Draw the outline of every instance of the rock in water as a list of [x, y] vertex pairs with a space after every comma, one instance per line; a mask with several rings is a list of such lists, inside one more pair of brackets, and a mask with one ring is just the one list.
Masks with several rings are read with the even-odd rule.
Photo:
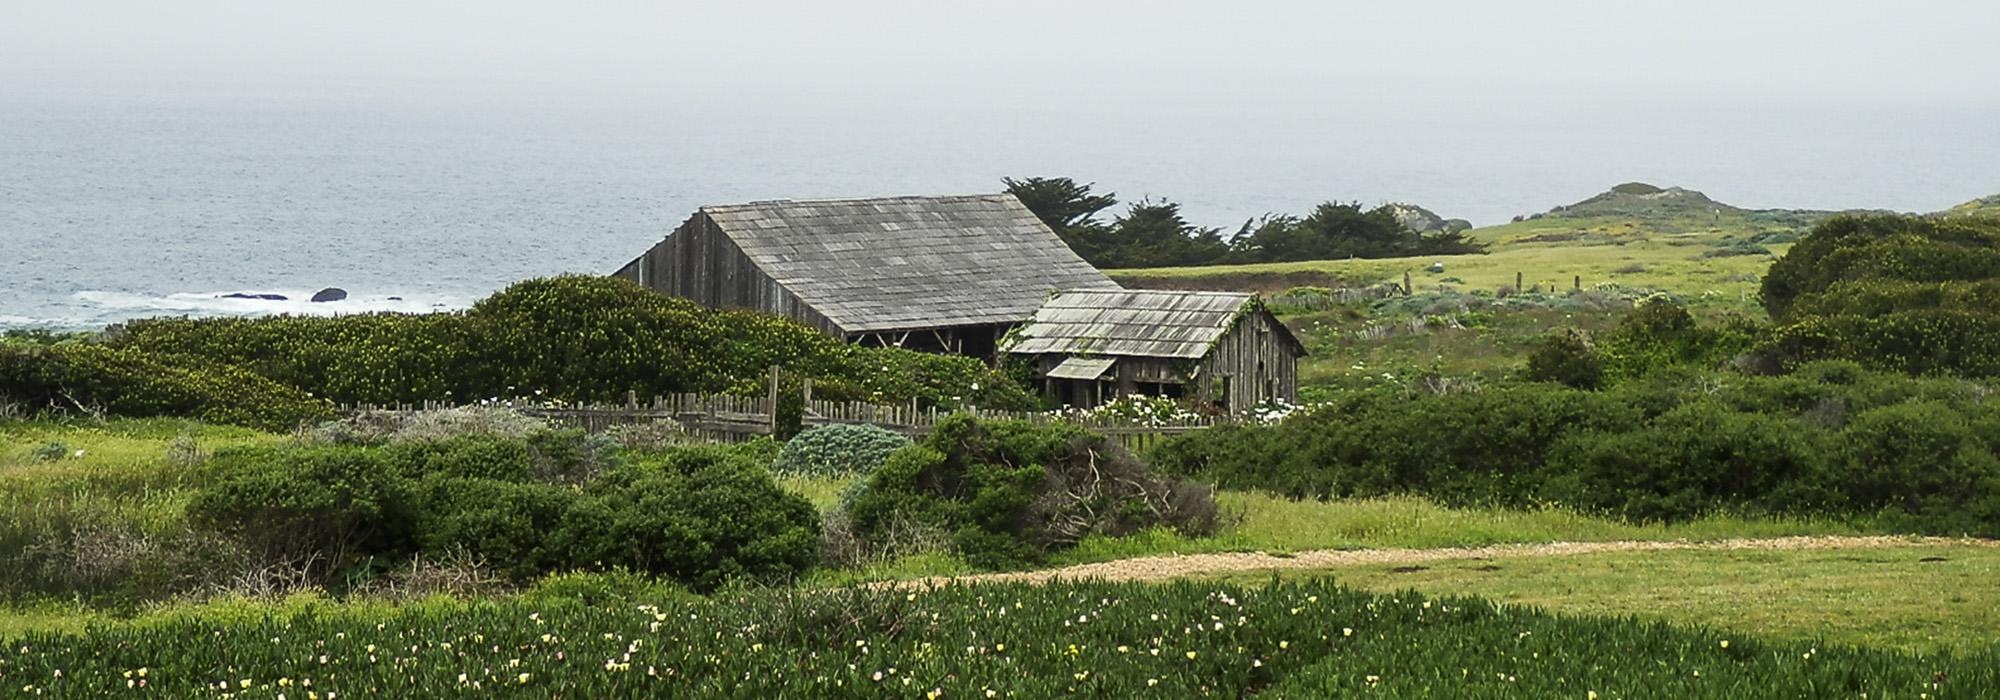
[[218, 298], [231, 299], [261, 300], [268, 301], [285, 301], [289, 298], [281, 294], [259, 293], [231, 293], [222, 295]]
[[349, 296], [348, 291], [338, 288], [325, 288], [314, 294], [310, 301], [315, 302], [332, 302], [344, 300]]

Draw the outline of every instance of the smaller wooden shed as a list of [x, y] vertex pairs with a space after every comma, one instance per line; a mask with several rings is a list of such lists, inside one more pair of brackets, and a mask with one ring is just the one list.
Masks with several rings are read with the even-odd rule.
[[1088, 408], [1133, 394], [1195, 399], [1233, 413], [1270, 400], [1296, 401], [1298, 360], [1307, 350], [1252, 294], [1192, 291], [1087, 289], [1066, 291], [1050, 298], [1026, 324], [1010, 334], [1002, 350], [1014, 359], [1030, 361], [1047, 394], [1068, 406]]

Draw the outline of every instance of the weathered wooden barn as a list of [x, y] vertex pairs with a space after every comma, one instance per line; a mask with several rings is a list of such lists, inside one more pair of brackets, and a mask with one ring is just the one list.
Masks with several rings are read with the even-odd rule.
[[1117, 285], [1067, 247], [1051, 230], [1011, 194], [988, 195], [799, 201], [783, 200], [702, 208], [658, 244], [614, 274], [663, 292], [686, 297], [708, 306], [749, 309], [787, 316], [849, 341], [992, 357], [1003, 334], [1027, 319], [1054, 291], [1068, 289], [1118, 289]]
[[1298, 359], [1307, 353], [1297, 338], [1250, 294], [1214, 292], [1091, 289], [1067, 291], [1049, 299], [1027, 323], [1008, 336], [1003, 352], [1032, 362], [1046, 392], [1061, 403], [1086, 409], [1126, 395], [1139, 394], [1194, 399], [1234, 413], [1269, 400], [1296, 401]]

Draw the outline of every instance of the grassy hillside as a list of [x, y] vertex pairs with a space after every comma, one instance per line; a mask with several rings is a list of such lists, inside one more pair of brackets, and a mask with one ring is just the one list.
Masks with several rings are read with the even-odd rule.
[[1808, 210], [1752, 210], [1719, 202], [1698, 191], [1675, 187], [1662, 188], [1643, 183], [1626, 183], [1571, 205], [1555, 207], [1547, 212], [1524, 216], [1509, 224], [1475, 229], [1472, 233], [1480, 240], [1501, 245], [1547, 243], [1582, 244], [1618, 243], [1661, 238], [1696, 239], [1707, 243], [1793, 237], [1836, 212]]
[[1765, 313], [1756, 300], [1764, 273], [1800, 234], [1836, 212], [1803, 210], [1753, 210], [1719, 202], [1698, 191], [1628, 182], [1586, 199], [1501, 225], [1475, 229], [1469, 235], [1491, 246], [1486, 254], [1120, 270], [1109, 271], [1116, 280], [1131, 287], [1257, 291], [1272, 295], [1296, 287], [1359, 288], [1402, 283], [1406, 274], [1416, 294], [1408, 298], [1317, 309], [1278, 309], [1313, 353], [1300, 367], [1303, 387], [1353, 386], [1422, 374], [1496, 378], [1518, 368], [1529, 347], [1549, 332], [1565, 328], [1603, 329], [1616, 323], [1634, 300], [1656, 292], [1670, 293], [1700, 315], [1737, 314], [1759, 319]]
[[[1520, 556], [1453, 559], [1415, 565], [1363, 564], [1284, 572], [1283, 579], [1331, 576], [1349, 586], [1386, 593], [1414, 590], [1427, 595], [1475, 595], [1500, 602], [1530, 605], [1563, 613], [1628, 615], [1802, 642], [1853, 644], [1923, 653], [1943, 651], [1973, 652], [1994, 648], [2000, 615], [2000, 548], [1975, 544], [1846, 549], [1696, 550], [1616, 552], [1569, 556]], [[1219, 578], [1249, 584], [1271, 580], [1272, 572], [1248, 572]]]
[[2000, 216], [2000, 195], [1994, 195], [1970, 201], [1956, 206], [1942, 213], [1948, 216]]
[[[1247, 265], [1113, 270], [1109, 274], [1124, 285], [1140, 287], [1235, 289], [1275, 292], [1289, 286], [1365, 286], [1392, 281], [1399, 283], [1407, 271], [1416, 291], [1492, 292], [1503, 286], [1512, 287], [1519, 272], [1526, 286], [1567, 290], [1579, 282], [1587, 289], [1608, 285], [1665, 291], [1696, 301], [1742, 302], [1753, 298], [1762, 272], [1773, 258], [1763, 254], [1720, 255], [1703, 241], [1644, 240], [1623, 245], [1500, 245], [1491, 253], [1480, 255], [1294, 262]], [[1773, 254], [1782, 254], [1788, 245], [1765, 246]], [[1442, 264], [1442, 272], [1431, 272], [1433, 264]]]
[[1762, 271], [1804, 231], [1835, 212], [1796, 210], [1750, 210], [1718, 202], [1697, 191], [1629, 182], [1582, 201], [1501, 225], [1474, 229], [1471, 236], [1492, 246], [1487, 254], [1409, 258], [1336, 260], [1226, 266], [1114, 270], [1109, 274], [1129, 286], [1246, 290], [1274, 292], [1295, 286], [1355, 287], [1400, 281], [1407, 271], [1417, 291], [1492, 292], [1520, 281], [1528, 288], [1567, 290], [1579, 284], [1586, 289], [1605, 286], [1664, 291], [1696, 303], [1711, 302], [1739, 305], [1753, 297]]

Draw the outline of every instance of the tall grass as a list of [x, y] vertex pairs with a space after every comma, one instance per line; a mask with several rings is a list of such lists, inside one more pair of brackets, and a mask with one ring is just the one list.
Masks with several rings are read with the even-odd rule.
[[[1162, 529], [1125, 537], [1093, 537], [1055, 556], [1049, 565], [1062, 566], [1159, 555], [1247, 551], [1285, 553], [1323, 549], [1436, 548], [1521, 543], [1684, 540], [1697, 541], [1813, 535], [1866, 534], [1865, 526], [1827, 520], [1794, 520], [1714, 515], [1678, 524], [1635, 524], [1583, 514], [1560, 506], [1525, 511], [1496, 508], [1447, 508], [1417, 496], [1323, 501], [1297, 501], [1265, 493], [1224, 491], [1216, 494], [1227, 524], [1213, 537], [1189, 538]], [[832, 583], [964, 574], [970, 569], [962, 560], [940, 552], [869, 564], [857, 570], [820, 573], [815, 582]], [[837, 506], [839, 495], [852, 485], [852, 478], [787, 478], [780, 481], [788, 489], [806, 497], [824, 512]]]
[[[280, 436], [237, 428], [225, 428], [178, 420], [133, 420], [0, 423], [0, 597], [19, 603], [40, 596], [83, 597], [120, 606], [171, 595], [226, 574], [232, 546], [197, 533], [186, 524], [185, 505], [200, 471], [189, 457], [214, 448], [280, 440]], [[68, 447], [61, 459], [44, 459], [36, 448], [56, 442]], [[178, 442], [183, 448], [175, 459], [168, 456]]]

